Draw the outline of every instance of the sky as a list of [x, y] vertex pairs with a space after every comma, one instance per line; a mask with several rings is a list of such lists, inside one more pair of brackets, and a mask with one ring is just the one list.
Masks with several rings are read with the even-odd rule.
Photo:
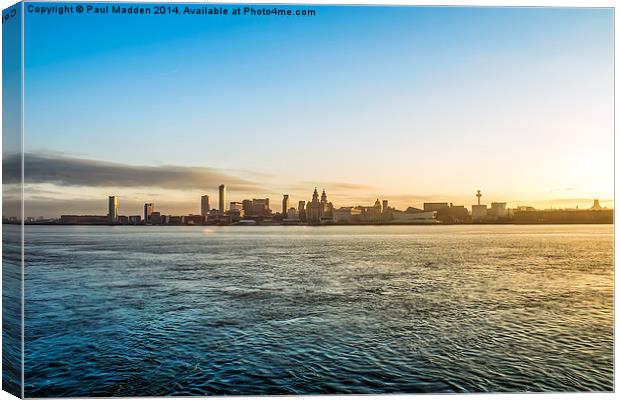
[[139, 214], [144, 201], [154, 201], [159, 212], [174, 214], [199, 212], [201, 194], [210, 194], [215, 205], [219, 183], [227, 184], [229, 201], [269, 197], [276, 212], [283, 192], [290, 194], [291, 204], [310, 199], [315, 186], [325, 190], [336, 207], [372, 204], [377, 197], [400, 209], [430, 201], [444, 201], [469, 206], [476, 203], [475, 190], [482, 190], [482, 202], [507, 201], [509, 206], [564, 207], [589, 207], [594, 197], [613, 207], [613, 15], [611, 9], [318, 6], [314, 17], [295, 17], [65, 14], [48, 16], [25, 13], [24, 132], [27, 216], [79, 213], [106, 213], [107, 195], [119, 195], [121, 215]]

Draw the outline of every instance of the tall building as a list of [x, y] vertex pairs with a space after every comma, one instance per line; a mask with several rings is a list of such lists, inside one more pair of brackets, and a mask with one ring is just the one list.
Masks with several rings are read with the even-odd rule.
[[208, 195], [205, 195], [201, 196], [201, 216], [205, 217], [208, 215], [210, 208], [209, 197]]
[[269, 204], [269, 198], [259, 199], [254, 198], [253, 200], [252, 198], [252, 214], [255, 216], [267, 216], [271, 215], [271, 210]]
[[145, 203], [144, 208], [144, 215], [143, 219], [145, 224], [153, 223], [152, 222], [151, 218], [154, 211], [154, 203]]
[[301, 222], [307, 222], [306, 215], [306, 202], [304, 201], [299, 201], [298, 206], [298, 210], [299, 218]]
[[289, 207], [289, 196], [288, 194], [284, 194], [283, 196], [282, 205], [282, 215], [286, 217]]
[[383, 200], [382, 203], [382, 212], [384, 213], [388, 212], [389, 207], [388, 204], [388, 200]]
[[219, 186], [219, 209], [220, 213], [224, 213], [227, 211], [226, 196], [226, 186], [223, 184]]
[[114, 224], [117, 223], [118, 217], [118, 197], [116, 196], [109, 196], [108, 205], [108, 220], [110, 224]]
[[332, 203], [327, 201], [327, 196], [325, 190], [323, 190], [320, 201], [319, 200], [318, 192], [316, 188], [314, 189], [312, 200], [306, 204], [306, 219], [309, 224], [313, 224], [326, 223], [333, 222], [334, 211]]

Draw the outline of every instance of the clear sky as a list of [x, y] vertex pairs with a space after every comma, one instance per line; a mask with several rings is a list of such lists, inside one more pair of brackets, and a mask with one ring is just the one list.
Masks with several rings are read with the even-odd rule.
[[278, 212], [282, 193], [290, 193], [293, 206], [300, 200], [309, 200], [314, 187], [325, 188], [336, 207], [372, 203], [377, 196], [402, 209], [429, 201], [446, 201], [468, 205], [475, 203], [475, 191], [481, 188], [484, 202], [498, 201], [542, 207], [587, 207], [595, 196], [613, 207], [613, 15], [610, 9], [358, 7], [315, 7], [316, 17], [197, 16], [161, 15], [136, 16], [79, 14], [43, 16], [25, 13], [25, 146], [33, 165], [26, 170], [31, 208], [26, 214], [53, 216], [63, 213], [105, 212], [107, 194], [119, 194], [122, 214], [138, 214], [144, 201], [154, 201], [162, 213], [198, 212], [200, 194], [216, 195], [219, 183], [228, 184], [230, 201], [269, 196]]

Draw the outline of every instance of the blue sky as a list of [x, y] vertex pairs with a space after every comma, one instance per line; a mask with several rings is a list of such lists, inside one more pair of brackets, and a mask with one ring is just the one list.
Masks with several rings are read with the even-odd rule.
[[[389, 198], [402, 207], [439, 199], [472, 205], [476, 189], [482, 189], [490, 201], [562, 206], [590, 203], [590, 197], [613, 198], [613, 13], [607, 9], [364, 7], [315, 7], [315, 17], [154, 16], [79, 15], [47, 16], [27, 14], [25, 24], [25, 151], [137, 166], [205, 167], [222, 174], [215, 178], [256, 184], [255, 188], [231, 184], [231, 200], [291, 193], [294, 201], [308, 199], [314, 186], [325, 186], [338, 206], [373, 202], [375, 197]], [[55, 184], [33, 184], [32, 189], [51, 201], [69, 200], [86, 205], [112, 191], [137, 204], [148, 198], [169, 199], [171, 211], [186, 211], [201, 192], [216, 194], [216, 182], [205, 179], [205, 188], [181, 189], [157, 183], [138, 188], [109, 182], [86, 185], [61, 179]]]

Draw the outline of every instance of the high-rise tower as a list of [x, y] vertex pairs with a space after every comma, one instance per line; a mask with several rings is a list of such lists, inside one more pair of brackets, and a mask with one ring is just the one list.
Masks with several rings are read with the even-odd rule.
[[108, 220], [110, 224], [116, 224], [118, 219], [118, 197], [116, 196], [109, 196], [108, 205]]
[[289, 208], [289, 196], [288, 194], [284, 194], [283, 196], [282, 205], [282, 215], [286, 215]]
[[202, 196], [201, 197], [201, 216], [207, 217], [206, 216], [208, 215], [210, 208], [209, 197], [208, 195], [204, 195]]
[[220, 213], [224, 213], [227, 211], [226, 194], [226, 186], [223, 184], [219, 186], [219, 209]]

